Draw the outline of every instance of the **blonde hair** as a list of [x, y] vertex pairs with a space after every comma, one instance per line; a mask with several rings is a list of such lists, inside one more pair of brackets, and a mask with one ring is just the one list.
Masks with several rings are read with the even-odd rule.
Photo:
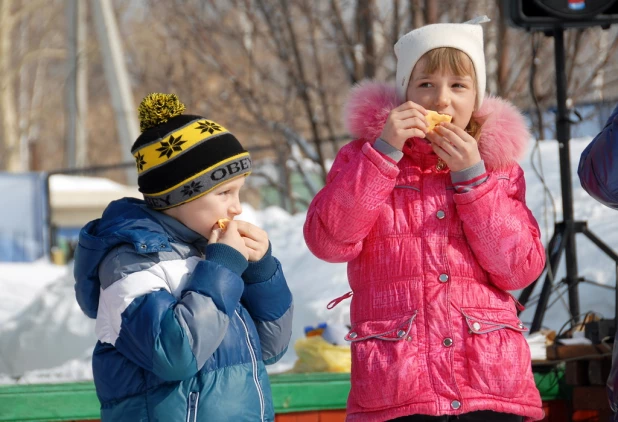
[[[476, 85], [476, 73], [472, 62], [469, 56], [462, 51], [451, 47], [441, 47], [429, 51], [420, 58], [425, 60], [424, 72], [430, 74], [439, 71], [447, 70], [458, 76], [470, 76], [473, 81], [475, 89], [479, 89]], [[481, 124], [472, 117], [465, 130], [478, 141], [480, 134]]]

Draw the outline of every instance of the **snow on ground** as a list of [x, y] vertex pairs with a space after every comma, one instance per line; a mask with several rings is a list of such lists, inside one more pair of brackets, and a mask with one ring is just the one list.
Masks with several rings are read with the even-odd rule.
[[0, 263], [0, 331], [4, 331], [4, 324], [10, 317], [15, 315], [33, 300], [40, 291], [63, 275], [67, 273], [67, 267], [51, 264], [45, 258], [32, 263]]
[[68, 360], [91, 355], [96, 339], [94, 335], [94, 321], [88, 320], [76, 304], [74, 290], [74, 280], [72, 274], [72, 266], [65, 267], [66, 273], [55, 281], [40, 289], [35, 299], [12, 318], [2, 323], [0, 331], [0, 373], [14, 377], [18, 377], [31, 370], [53, 368], [65, 364]]
[[[93, 323], [82, 314], [74, 299], [72, 273], [70, 268], [38, 262], [33, 264], [0, 264], [0, 375], [0, 384], [19, 383], [64, 382], [92, 379], [89, 357], [95, 342]], [[327, 264], [312, 256], [304, 242], [302, 232], [305, 214], [290, 215], [276, 206], [258, 212], [245, 204], [242, 218], [264, 227], [269, 234], [275, 255], [281, 261], [294, 297], [295, 309], [292, 341], [288, 352], [279, 363], [269, 368], [269, 372], [279, 372], [290, 368], [296, 358], [293, 346], [295, 340], [303, 335], [303, 328], [323, 321], [340, 324], [349, 322], [349, 301], [343, 302], [333, 310], [326, 310], [326, 303], [348, 291], [345, 264]], [[596, 202], [583, 191], [576, 176], [576, 169], [580, 154], [591, 139], [572, 140], [572, 166], [576, 219], [588, 220], [590, 229], [614, 249], [618, 250], [618, 214]], [[581, 234], [577, 239], [580, 275], [613, 287], [615, 270], [612, 262]], [[545, 240], [553, 233], [552, 213], [548, 213], [549, 225], [545, 224], [543, 187], [533, 172], [528, 157], [521, 162], [526, 174], [528, 204], [540, 224]], [[580, 307], [583, 312], [592, 310], [611, 319], [614, 312], [614, 291], [583, 283], [580, 287]], [[560, 190], [558, 163], [558, 146], [556, 142], [546, 141], [539, 146], [547, 184], [555, 199], [559, 220], [561, 213]], [[547, 312], [544, 325], [558, 330], [567, 319], [567, 311], [559, 300]], [[530, 323], [534, 312], [534, 305], [522, 314], [522, 320]], [[563, 259], [561, 268], [555, 278], [560, 279], [564, 276]]]

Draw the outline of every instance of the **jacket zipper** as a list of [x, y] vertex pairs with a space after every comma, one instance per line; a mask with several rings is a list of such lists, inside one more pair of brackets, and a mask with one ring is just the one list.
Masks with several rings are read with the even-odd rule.
[[197, 409], [199, 398], [199, 392], [190, 392], [188, 400], [188, 409], [186, 422], [197, 422]]
[[239, 314], [237, 310], [235, 312], [242, 324], [245, 332], [247, 345], [248, 346], [252, 361], [253, 373], [253, 377], [258, 393], [260, 402], [261, 416], [261, 421], [264, 421], [264, 399], [262, 389], [259, 380], [258, 375], [258, 371], [257, 360], [253, 349], [251, 345], [248, 329], [244, 321]]

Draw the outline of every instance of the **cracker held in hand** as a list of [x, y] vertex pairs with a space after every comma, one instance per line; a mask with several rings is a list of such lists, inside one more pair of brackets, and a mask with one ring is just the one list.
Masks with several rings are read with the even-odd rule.
[[445, 122], [450, 123], [452, 119], [452, 116], [444, 114], [441, 114], [431, 110], [427, 110], [427, 114], [425, 117], [428, 124], [428, 131], [432, 131], [438, 123]]
[[224, 218], [217, 220], [218, 227], [223, 231], [225, 231], [227, 227], [227, 224], [232, 220], [230, 220], [226, 218]]

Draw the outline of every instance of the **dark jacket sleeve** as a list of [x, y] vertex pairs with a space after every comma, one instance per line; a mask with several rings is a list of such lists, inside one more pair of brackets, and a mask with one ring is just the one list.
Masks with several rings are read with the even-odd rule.
[[618, 136], [618, 107], [616, 107], [607, 122], [604, 128], [593, 140], [582, 153], [579, 164], [578, 173], [582, 187], [594, 198], [605, 205], [618, 210], [618, 141], [615, 136]]
[[[594, 198], [605, 205], [618, 210], [618, 142], [616, 138], [618, 134], [618, 105], [612, 113], [603, 129], [586, 148], [581, 155], [578, 172], [582, 187]], [[612, 412], [618, 412], [618, 348], [615, 347], [613, 352], [612, 367], [607, 382], [607, 392]]]
[[279, 261], [271, 255], [271, 246], [260, 261], [250, 263], [242, 277], [245, 283], [242, 299], [242, 303], [250, 314], [256, 326], [260, 341], [264, 363], [268, 365], [275, 363], [286, 353], [292, 332], [293, 304], [292, 295], [288, 286]]

